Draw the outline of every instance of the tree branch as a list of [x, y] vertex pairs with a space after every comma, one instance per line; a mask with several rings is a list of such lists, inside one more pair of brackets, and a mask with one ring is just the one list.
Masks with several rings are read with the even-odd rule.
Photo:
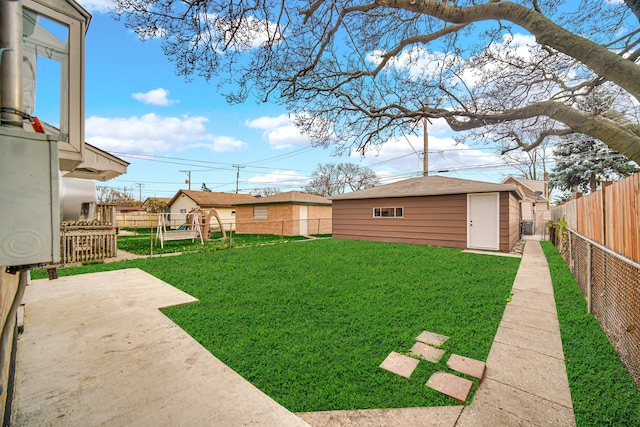
[[[602, 46], [576, 34], [570, 32], [536, 11], [512, 2], [495, 2], [467, 7], [460, 7], [448, 4], [439, 0], [425, 0], [418, 2], [411, 0], [389, 0], [388, 7], [407, 10], [412, 12], [421, 13], [455, 24], [465, 24], [490, 20], [505, 20], [521, 26], [535, 36], [538, 43], [544, 46], [548, 46], [576, 59], [589, 68], [598, 75], [604, 77], [625, 89], [640, 101], [640, 68], [633, 62], [621, 57]], [[629, 2], [640, 3], [640, 0], [625, 0]]]

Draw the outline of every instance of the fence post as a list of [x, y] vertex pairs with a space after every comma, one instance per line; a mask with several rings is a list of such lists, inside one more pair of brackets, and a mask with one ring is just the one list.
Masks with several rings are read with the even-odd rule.
[[588, 314], [592, 314], [592, 245], [588, 240], [587, 243], [587, 300], [587, 304]]
[[62, 263], [62, 264], [66, 264], [66, 260], [67, 244], [66, 237], [65, 228], [66, 227], [62, 226], [62, 253], [63, 251], [61, 259]]
[[572, 254], [572, 231], [568, 229], [567, 230], [568, 234], [569, 254], [569, 267], [571, 272], [574, 273], [574, 264]]

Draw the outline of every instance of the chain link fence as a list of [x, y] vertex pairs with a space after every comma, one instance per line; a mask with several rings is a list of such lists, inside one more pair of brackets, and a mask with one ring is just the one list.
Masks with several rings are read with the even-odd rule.
[[[186, 226], [182, 221], [167, 222], [162, 234], [158, 232], [158, 215], [152, 216], [131, 216], [127, 218], [126, 227], [94, 224], [65, 224], [61, 229], [61, 262], [54, 267], [70, 266], [96, 262], [112, 262], [160, 256], [173, 256], [189, 252], [212, 252], [237, 247], [255, 246], [293, 241], [302, 241], [331, 236], [331, 218], [286, 220], [273, 220], [262, 222], [223, 222], [224, 234], [218, 222], [212, 222], [207, 230], [203, 227], [202, 231], [203, 243], [200, 239], [200, 233], [184, 233], [180, 230]], [[167, 233], [175, 232], [171, 240], [160, 241], [162, 235], [166, 236]], [[183, 239], [177, 235], [188, 236]]]
[[583, 294], [587, 300], [590, 312], [595, 316], [637, 385], [640, 389], [640, 264], [626, 258], [570, 230], [563, 237], [552, 231], [552, 241], [560, 250], [565, 261], [570, 268]]

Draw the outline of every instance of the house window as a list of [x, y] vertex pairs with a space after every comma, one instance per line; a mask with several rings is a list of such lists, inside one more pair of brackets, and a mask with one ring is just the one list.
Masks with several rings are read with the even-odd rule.
[[[59, 8], [56, 2], [43, 2], [35, 0], [24, 0], [22, 12], [22, 96], [23, 105], [19, 106], [26, 114], [38, 116], [41, 120], [58, 127], [58, 140], [61, 144], [59, 150], [66, 152], [82, 152], [84, 141], [83, 125], [84, 121], [84, 39], [90, 15], [73, 8]], [[47, 5], [56, 3], [56, 7]]]
[[381, 207], [377, 208], [373, 208], [373, 218], [403, 218], [403, 207]]
[[180, 214], [186, 214], [187, 212], [187, 210], [185, 209], [180, 209]]
[[266, 220], [267, 218], [267, 207], [262, 206], [262, 207], [255, 206], [253, 209], [253, 218], [256, 219], [261, 219]]

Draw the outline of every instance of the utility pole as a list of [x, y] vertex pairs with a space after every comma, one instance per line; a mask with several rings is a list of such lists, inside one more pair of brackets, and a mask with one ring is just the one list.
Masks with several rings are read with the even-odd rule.
[[142, 201], [142, 188], [144, 184], [140, 183], [136, 183], [135, 186], [136, 184], [139, 188], [139, 200]]
[[237, 169], [236, 185], [236, 189], [235, 193], [238, 194], [239, 188], [238, 190], [239, 180], [239, 174], [240, 169], [245, 167], [246, 166], [236, 165], [231, 165]]
[[[423, 150], [424, 148], [423, 157], [423, 175], [424, 177], [428, 176], [428, 120], [426, 116], [423, 118]], [[424, 109], [426, 110], [429, 100], [427, 97], [424, 102]]]
[[187, 174], [188, 178], [187, 182], [188, 184], [188, 190], [191, 190], [191, 170], [180, 170], [180, 172], [183, 172]]

